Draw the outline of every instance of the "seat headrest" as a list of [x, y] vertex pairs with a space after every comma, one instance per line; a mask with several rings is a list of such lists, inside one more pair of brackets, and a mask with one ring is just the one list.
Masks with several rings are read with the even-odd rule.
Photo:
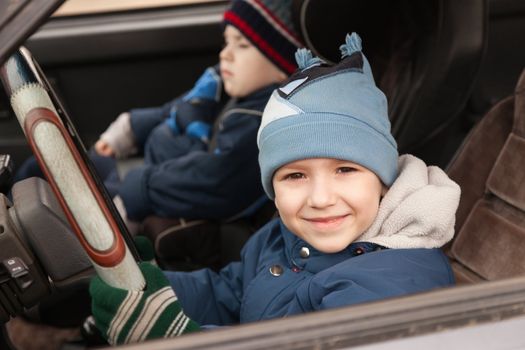
[[[471, 133], [466, 143], [452, 165], [450, 174], [452, 178], [456, 178], [462, 187], [463, 196], [458, 213], [458, 233], [451, 247], [450, 253], [455, 262], [453, 266], [460, 276], [467, 276], [462, 281], [473, 281], [477, 278], [485, 280], [495, 280], [525, 274], [525, 262], [522, 258], [525, 245], [525, 69], [517, 83], [514, 95], [498, 103], [481, 121]], [[490, 174], [486, 171], [490, 167]]]
[[[428, 152], [436, 159], [425, 159], [424, 147], [438, 143], [436, 130], [444, 129], [463, 108], [469, 96], [478, 71], [486, 42], [487, 7], [487, 0], [458, 1], [454, 0], [367, 0], [293, 0], [293, 14], [306, 46], [318, 56], [330, 62], [338, 62], [340, 58], [339, 45], [346, 33], [357, 32], [363, 39], [363, 50], [372, 66], [376, 83], [388, 98], [392, 131], [401, 153], [412, 153], [434, 164], [441, 156]], [[445, 148], [440, 147], [435, 153], [445, 152]]]
[[310, 49], [318, 56], [329, 62], [338, 62], [340, 58], [339, 46], [347, 33], [358, 32], [366, 46], [362, 48], [368, 57], [374, 57], [378, 54], [386, 55], [398, 44], [402, 44], [403, 39], [425, 35], [431, 25], [429, 20], [436, 12], [438, 0], [424, 2], [405, 0], [371, 0], [367, 1], [353, 0], [294, 0], [294, 17], [306, 45]]
[[515, 90], [514, 121], [512, 131], [509, 135], [505, 144], [491, 172], [487, 181], [487, 189], [494, 194], [506, 202], [525, 212], [525, 173], [523, 170], [523, 164], [525, 164], [525, 69], [519, 80]]

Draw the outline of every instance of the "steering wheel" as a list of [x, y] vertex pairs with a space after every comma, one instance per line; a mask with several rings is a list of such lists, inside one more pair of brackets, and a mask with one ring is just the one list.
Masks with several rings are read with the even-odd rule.
[[[141, 290], [144, 286], [145, 282], [136, 262], [139, 258], [129, 234], [112, 201], [90, 162], [84, 147], [71, 121], [37, 63], [28, 50], [22, 47], [8, 59], [0, 69], [0, 77], [13, 109], [30, 145], [66, 219], [99, 276], [109, 284], [119, 288], [131, 290]], [[0, 280], [2, 286], [10, 284], [16, 292], [13, 300], [4, 300], [7, 293], [0, 293], [0, 321], [3, 321], [2, 312], [14, 316], [21, 311], [21, 307], [27, 307], [42, 295], [49, 292], [50, 287], [45, 285], [47, 271], [34, 261], [31, 251], [25, 249], [29, 243], [33, 249], [40, 249], [33, 243], [46, 240], [38, 237], [38, 232], [21, 234], [9, 229], [14, 225], [6, 208], [10, 205], [6, 202], [0, 204], [0, 223], [0, 233], [6, 231], [14, 233], [2, 236], [0, 243], [3, 252], [8, 252], [4, 248], [7, 243], [16, 248], [9, 251], [16, 255], [3, 257], [3, 261], [12, 261], [16, 271], [9, 271], [9, 264], [3, 263], [7, 281]], [[19, 286], [24, 281], [23, 276], [31, 276], [22, 291]], [[25, 225], [18, 223], [18, 230]], [[17, 271], [24, 275], [16, 276]], [[2, 207], [5, 212], [2, 216]]]

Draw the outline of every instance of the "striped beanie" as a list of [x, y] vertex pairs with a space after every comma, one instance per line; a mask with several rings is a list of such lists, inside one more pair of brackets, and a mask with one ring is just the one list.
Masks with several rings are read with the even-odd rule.
[[274, 200], [274, 191], [272, 183], [274, 172], [284, 165], [299, 160], [311, 158], [332, 158], [346, 160], [362, 165], [376, 174], [386, 186], [390, 186], [397, 177], [397, 166], [398, 154], [396, 142], [391, 134], [389, 117], [387, 111], [387, 99], [380, 89], [376, 87], [370, 66], [361, 49], [361, 40], [356, 33], [346, 36], [346, 42], [340, 48], [343, 58], [338, 64], [329, 66], [306, 49], [299, 49], [296, 54], [299, 70], [274, 91], [265, 108], [257, 137], [262, 184], [268, 196]]
[[233, 0], [231, 6], [224, 14], [224, 23], [229, 24], [235, 27], [263, 54], [281, 70], [288, 75], [294, 72], [297, 67], [294, 57], [296, 49], [303, 46], [299, 37], [293, 26], [291, 10], [292, 0]]

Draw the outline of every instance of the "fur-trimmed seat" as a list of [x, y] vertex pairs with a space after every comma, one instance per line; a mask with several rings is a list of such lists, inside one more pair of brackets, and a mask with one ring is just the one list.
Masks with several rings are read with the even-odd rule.
[[495, 105], [470, 133], [448, 168], [448, 175], [461, 185], [462, 193], [456, 224], [456, 238], [446, 250], [451, 259], [456, 277], [458, 283], [471, 283], [487, 280], [495, 280], [525, 274], [525, 260], [523, 256], [525, 249], [525, 69], [517, 84], [514, 95], [507, 98]]

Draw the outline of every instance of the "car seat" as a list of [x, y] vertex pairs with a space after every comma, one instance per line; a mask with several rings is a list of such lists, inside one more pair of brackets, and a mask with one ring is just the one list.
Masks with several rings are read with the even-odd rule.
[[445, 250], [451, 259], [454, 272], [458, 283], [473, 283], [486, 280], [495, 280], [525, 274], [525, 261], [522, 256], [525, 249], [525, 69], [517, 84], [514, 95], [507, 98], [497, 104], [491, 109], [471, 132], [448, 167], [448, 175], [462, 187], [462, 193], [456, 223], [456, 238]]
[[[442, 166], [446, 165], [468, 129], [456, 122], [470, 95], [480, 66], [487, 42], [488, 5], [486, 0], [433, 0], [429, 1], [405, 0], [338, 1], [334, 0], [294, 0], [294, 21], [299, 25], [306, 45], [318, 56], [330, 62], [336, 62], [340, 60], [339, 46], [344, 40], [345, 33], [356, 32], [363, 38], [363, 49], [369, 60], [378, 86], [384, 91], [389, 101], [389, 113], [392, 124], [392, 131], [401, 153], [411, 153], [423, 159], [428, 163]], [[446, 145], [435, 141], [444, 137], [457, 139], [457, 143], [450, 142]]]
[[231, 261], [240, 260], [240, 251], [244, 244], [254, 232], [273, 217], [276, 210], [274, 204], [265, 195], [239, 213], [225, 220], [189, 220], [164, 218], [156, 216], [148, 216], [143, 223], [142, 234], [150, 239], [154, 246], [157, 260], [161, 268], [180, 271], [187, 271], [207, 267], [217, 270]]

